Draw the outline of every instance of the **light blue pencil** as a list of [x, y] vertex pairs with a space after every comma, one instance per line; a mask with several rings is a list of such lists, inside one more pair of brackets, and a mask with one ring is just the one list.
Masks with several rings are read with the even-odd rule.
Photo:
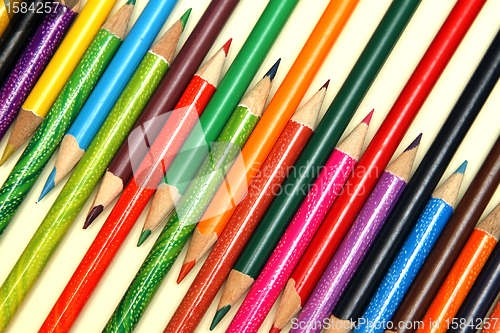
[[466, 160], [446, 182], [435, 191], [405, 242], [370, 302], [362, 317], [358, 321], [358, 326], [353, 333], [381, 333], [386, 329], [395, 329], [390, 321], [397, 308], [435, 243], [445, 225], [451, 216], [454, 209], [467, 164]]
[[77, 117], [63, 139], [55, 166], [47, 180], [39, 200], [43, 198], [62, 178], [70, 172], [80, 159], [104, 121], [137, 67], [163, 26], [178, 0], [150, 0], [137, 20], [91, 94]]

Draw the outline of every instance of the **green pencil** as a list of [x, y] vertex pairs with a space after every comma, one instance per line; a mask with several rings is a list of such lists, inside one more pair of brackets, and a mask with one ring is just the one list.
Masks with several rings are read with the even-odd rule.
[[150, 302], [153, 296], [172, 266], [205, 210], [221, 184], [224, 180], [225, 175], [239, 154], [243, 146], [257, 124], [264, 109], [279, 62], [279, 60], [264, 77], [241, 101], [232, 114], [186, 190], [183, 197], [176, 206], [176, 210], [167, 223], [128, 290], [105, 327], [104, 332], [128, 332], [134, 329]]
[[177, 21], [164, 36], [146, 55], [143, 59], [84, 155], [22, 254], [0, 289], [0, 332], [4, 330], [41, 273], [46, 264], [82, 208], [104, 172], [108, 164], [126, 136], [158, 84], [166, 72], [185, 24], [186, 17], [184, 21]]
[[48, 114], [36, 132], [0, 190], [0, 234], [3, 232], [41, 173], [69, 127], [80, 110], [120, 45], [124, 37], [136, 0], [130, 0], [117, 11], [103, 26], [93, 40], [79, 63], [60, 93]]

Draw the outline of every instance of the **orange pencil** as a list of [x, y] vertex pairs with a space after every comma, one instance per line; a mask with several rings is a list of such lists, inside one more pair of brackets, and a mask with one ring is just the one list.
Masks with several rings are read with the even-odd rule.
[[[209, 236], [215, 231], [217, 237], [211, 237], [204, 248], [206, 252], [214, 244], [235, 210], [236, 206], [243, 198], [249, 185], [254, 178], [289, 120], [303, 98], [307, 90], [331, 49], [360, 0], [332, 0], [328, 5], [290, 70], [268, 106], [263, 116], [242, 150], [242, 156], [244, 163], [245, 173], [239, 168], [232, 168], [226, 178], [231, 180], [230, 196], [225, 183], [220, 187], [197, 227], [202, 236]], [[209, 226], [205, 230], [201, 225]], [[192, 262], [185, 264], [192, 266]]]
[[424, 317], [422, 325], [417, 331], [417, 333], [444, 333], [452, 323], [452, 319], [457, 313], [480, 272], [498, 241], [500, 234], [500, 204], [481, 222], [477, 225], [446, 278], [443, 284], [431, 304]]

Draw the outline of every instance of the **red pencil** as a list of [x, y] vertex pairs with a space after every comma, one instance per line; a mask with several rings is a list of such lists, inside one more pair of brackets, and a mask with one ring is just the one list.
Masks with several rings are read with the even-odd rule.
[[395, 151], [418, 112], [486, 1], [487, 0], [459, 0], [456, 4], [415, 70], [363, 155], [345, 186], [346, 190], [339, 195], [296, 268], [294, 272], [294, 277], [306, 281], [310, 285], [314, 286], [320, 278], [355, 218]]
[[[68, 283], [40, 329], [43, 332], [68, 332], [75, 321], [117, 252], [144, 208], [155, 191], [155, 187], [142, 186], [137, 184], [134, 176], [120, 198]], [[165, 125], [149, 151], [152, 163], [158, 152], [158, 147], [163, 146], [169, 147], [170, 159], [163, 158], [163, 166], [167, 169], [176, 152], [189, 132], [185, 127], [183, 132], [174, 130], [182, 125], [186, 126], [193, 117], [197, 119], [193, 114], [201, 114], [214, 92], [222, 69], [225, 58], [229, 48], [230, 40], [198, 72], [192, 79]], [[138, 172], [147, 170], [141, 162]], [[163, 173], [155, 172], [161, 178]], [[143, 209], [130, 209], [139, 206]], [[143, 162], [147, 161], [147, 156]]]

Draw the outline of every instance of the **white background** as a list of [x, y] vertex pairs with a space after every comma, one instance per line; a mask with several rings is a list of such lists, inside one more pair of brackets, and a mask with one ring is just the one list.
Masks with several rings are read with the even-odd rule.
[[[454, 4], [457, 0], [423, 0], [419, 8], [366, 96], [348, 128], [347, 133], [374, 107], [375, 111], [367, 139], [371, 139]], [[416, 163], [420, 161], [500, 26], [500, 0], [489, 0], [448, 66], [399, 147], [396, 156], [420, 133], [424, 133]], [[55, 253], [8, 328], [7, 333], [28, 333], [37, 331], [110, 212], [110, 206], [87, 231], [81, 228], [92, 201], [93, 194]], [[140, 249], [136, 246], [146, 211], [134, 228], [71, 331], [85, 333], [100, 332], [127, 288], [157, 237], [158, 229]], [[361, 0], [353, 15], [306, 95], [306, 101], [328, 78], [331, 82], [323, 109], [328, 107], [392, 0]], [[54, 164], [53, 157], [0, 239], [0, 282], [3, 282], [63, 186], [59, 184], [41, 203], [36, 203], [44, 183]], [[252, 85], [261, 77], [278, 58], [283, 58], [271, 93], [275, 92], [329, 1], [325, 0], [302, 0], [297, 7], [263, 64]], [[496, 87], [457, 153], [444, 177], [448, 177], [465, 159], [470, 160], [461, 194], [465, 191], [500, 132], [500, 89]], [[139, 333], [162, 332], [200, 267], [200, 262], [180, 285], [175, 284], [185, 253], [183, 251], [148, 308], [135, 331]], [[235, 57], [268, 1], [264, 0], [242, 0], [209, 53], [208, 58], [230, 38], [234, 37], [225, 70]], [[180, 43], [185, 42], [210, 0], [180, 0], [164, 27], [164, 31], [189, 8], [193, 9]], [[199, 326], [197, 332], [207, 332], [216, 309], [220, 293]], [[0, 170], [0, 183], [5, 180], [21, 153], [21, 148]], [[239, 305], [224, 318], [214, 332], [224, 332]], [[273, 322], [275, 306], [259, 332], [268, 332]], [[148, 1], [138, 0], [133, 17], [134, 21]], [[498, 191], [486, 211], [487, 214], [500, 200]], [[5, 138], [0, 145], [1, 152], [7, 142]], [[119, 1], [115, 9], [125, 1]]]

